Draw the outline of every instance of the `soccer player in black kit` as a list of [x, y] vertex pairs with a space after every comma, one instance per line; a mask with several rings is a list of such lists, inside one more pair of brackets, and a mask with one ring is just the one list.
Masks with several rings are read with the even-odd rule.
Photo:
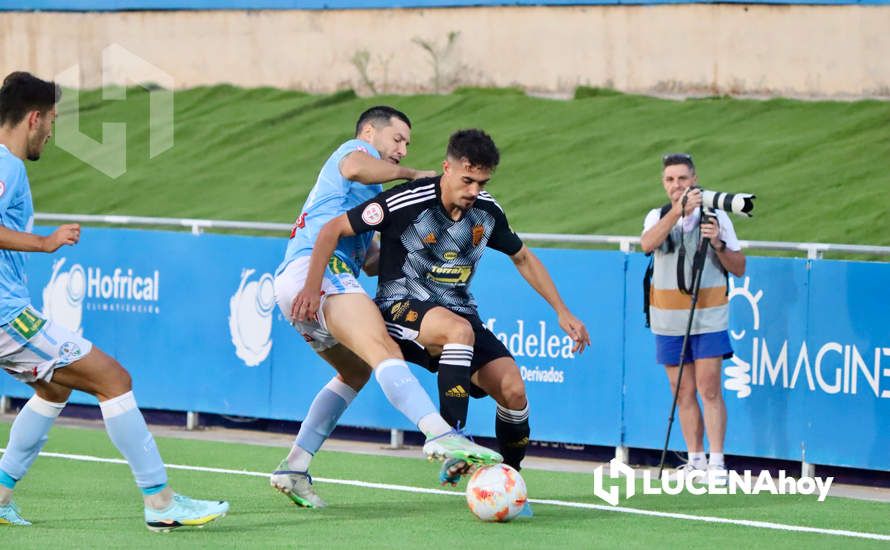
[[[518, 366], [506, 347], [482, 324], [469, 288], [477, 264], [487, 246], [510, 256], [522, 276], [557, 312], [560, 326], [575, 342], [573, 352], [581, 352], [591, 342], [585, 325], [567, 309], [545, 267], [512, 230], [502, 209], [485, 188], [499, 162], [499, 153], [490, 136], [479, 129], [460, 130], [450, 137], [442, 176], [420, 179], [392, 188], [330, 221], [318, 237], [311, 261], [319, 272], [327, 262], [339, 238], [375, 230], [382, 233], [378, 287], [376, 300], [391, 336], [398, 342], [407, 360], [438, 373], [441, 415], [454, 426], [465, 425], [469, 397], [492, 396], [497, 403], [496, 435], [505, 463], [519, 470], [529, 439], [529, 409], [524, 385]], [[443, 483], [456, 483], [469, 467], [463, 462], [451, 460], [445, 463], [440, 478]], [[320, 289], [304, 289], [301, 295], [305, 303], [300, 314], [310, 316], [316, 311]]]

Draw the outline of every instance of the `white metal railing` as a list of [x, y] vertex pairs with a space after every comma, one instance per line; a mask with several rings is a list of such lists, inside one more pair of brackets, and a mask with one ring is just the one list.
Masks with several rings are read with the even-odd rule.
[[291, 231], [292, 224], [257, 222], [193, 219], [185, 218], [147, 217], [140, 216], [112, 215], [66, 214], [54, 213], [35, 213], [35, 221], [49, 221], [73, 223], [90, 223], [120, 225], [169, 226], [185, 227], [190, 228], [192, 233], [197, 235], [208, 229], [235, 229], [269, 231]]
[[[193, 234], [198, 235], [209, 229], [236, 229], [254, 231], [289, 232], [292, 228], [291, 224], [280, 223], [153, 217], [118, 215], [97, 215], [46, 213], [35, 213], [35, 220], [40, 221], [97, 224], [180, 227], [189, 228]], [[821, 258], [825, 252], [833, 252], [890, 256], [890, 246], [795, 242], [740, 240], [742, 248], [798, 252], [806, 252], [807, 258], [814, 259]], [[581, 235], [570, 234], [518, 233], [523, 240], [533, 242], [550, 242], [618, 245], [620, 250], [627, 252], [633, 251], [640, 243], [640, 236]]]

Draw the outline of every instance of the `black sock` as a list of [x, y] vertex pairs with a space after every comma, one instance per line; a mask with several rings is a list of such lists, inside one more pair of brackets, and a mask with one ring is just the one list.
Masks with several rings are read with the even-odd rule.
[[471, 366], [473, 351], [473, 346], [458, 344], [445, 344], [439, 361], [438, 382], [440, 410], [441, 415], [448, 424], [454, 427], [464, 427], [466, 423], [469, 400], [469, 392], [471, 385]]
[[527, 404], [522, 410], [511, 410], [498, 405], [496, 416], [496, 436], [499, 446], [499, 450], [504, 458], [504, 463], [519, 471], [521, 462], [525, 456], [530, 434], [529, 417], [529, 408]]

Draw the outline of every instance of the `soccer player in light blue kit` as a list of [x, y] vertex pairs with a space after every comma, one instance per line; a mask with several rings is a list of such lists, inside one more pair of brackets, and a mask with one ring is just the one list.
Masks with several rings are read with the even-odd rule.
[[175, 493], [168, 487], [165, 467], [133, 395], [130, 376], [117, 361], [80, 336], [44, 318], [31, 306], [24, 273], [25, 252], [53, 252], [62, 246], [77, 244], [81, 228], [75, 224], [62, 225], [46, 238], [32, 234], [33, 206], [24, 160], [37, 161], [50, 137], [60, 90], [55, 83], [43, 81], [25, 72], [15, 72], [6, 77], [0, 89], [0, 366], [15, 378], [31, 386], [36, 392], [16, 416], [0, 465], [0, 525], [31, 525], [20, 514], [12, 499], [13, 489], [26, 473], [38, 455], [56, 418], [64, 407], [73, 388], [93, 395], [98, 399], [108, 435], [129, 464], [144, 498], [146, 526], [151, 530], [164, 531], [185, 526], [201, 526], [227, 514], [227, 502], [195, 500]]
[[338, 420], [373, 372], [388, 400], [427, 436], [423, 453], [434, 458], [461, 458], [474, 463], [501, 462], [501, 455], [470, 441], [449, 426], [405, 363], [399, 347], [389, 336], [380, 313], [356, 280], [360, 268], [375, 270], [377, 250], [370, 233], [340, 240], [323, 276], [321, 302], [316, 319], [307, 319], [294, 309], [294, 299], [304, 287], [312, 250], [319, 232], [325, 223], [380, 193], [384, 182], [433, 176], [436, 172], [415, 170], [399, 164], [407, 154], [411, 128], [410, 121], [404, 113], [387, 106], [376, 106], [361, 114], [356, 125], [355, 138], [342, 144], [325, 163], [294, 226], [284, 260], [276, 271], [275, 294], [280, 310], [316, 352], [338, 372], [314, 399], [289, 454], [270, 478], [271, 485], [289, 497], [297, 506], [316, 508], [326, 505], [315, 492], [308, 471], [311, 459], [336, 426]]

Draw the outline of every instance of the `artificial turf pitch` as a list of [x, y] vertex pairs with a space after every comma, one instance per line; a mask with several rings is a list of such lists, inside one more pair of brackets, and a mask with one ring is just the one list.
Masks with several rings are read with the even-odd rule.
[[[447, 494], [410, 492], [406, 487], [435, 490], [438, 465], [423, 460], [322, 451], [311, 466], [318, 490], [330, 507], [319, 510], [298, 509], [270, 487], [266, 475], [287, 452], [283, 448], [171, 438], [156, 438], [168, 466], [171, 484], [177, 491], [199, 498], [227, 499], [231, 504], [230, 515], [203, 529], [159, 534], [148, 532], [143, 525], [141, 499], [125, 464], [87, 461], [75, 457], [121, 458], [100, 429], [54, 427], [44, 452], [73, 455], [77, 457], [41, 456], [16, 490], [16, 502], [33, 527], [0, 527], [3, 548], [89, 547], [120, 548], [164, 547], [267, 548], [647, 548], [655, 547], [712, 548], [740, 547], [883, 548], [890, 546], [890, 504], [831, 497], [819, 504], [815, 496], [786, 495], [656, 496], [637, 495], [620, 503], [622, 507], [708, 518], [719, 518], [883, 535], [884, 540], [726, 523], [674, 517], [646, 516], [613, 509], [592, 495], [592, 474], [523, 470], [536, 516], [506, 524], [484, 524], [469, 513], [462, 495], [465, 484]], [[0, 442], [6, 443], [10, 424], [0, 422]], [[223, 469], [230, 471], [182, 470], [173, 465]], [[395, 487], [365, 486], [361, 483], [397, 485]]]

